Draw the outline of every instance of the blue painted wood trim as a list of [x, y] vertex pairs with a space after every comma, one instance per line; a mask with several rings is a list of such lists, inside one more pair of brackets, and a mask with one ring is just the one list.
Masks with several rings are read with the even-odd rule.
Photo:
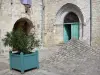
[[39, 53], [37, 49], [36, 53], [37, 57], [37, 69], [39, 69]]
[[24, 64], [23, 61], [24, 63], [23, 58], [23, 53], [21, 51], [20, 55], [21, 61], [21, 73], [24, 73]]
[[10, 70], [12, 70], [12, 58], [11, 54], [12, 56], [12, 51], [9, 51], [9, 58], [10, 66]]

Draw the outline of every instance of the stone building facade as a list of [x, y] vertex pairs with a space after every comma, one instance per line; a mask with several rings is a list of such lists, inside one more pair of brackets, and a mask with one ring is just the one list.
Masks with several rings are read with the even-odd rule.
[[91, 1], [92, 5], [92, 13], [91, 11], [92, 17], [92, 25], [91, 23], [92, 27], [91, 25], [92, 29], [92, 33], [91, 31], [92, 35], [92, 45], [95, 46], [100, 47], [100, 25], [99, 27], [100, 23], [100, 17], [99, 19], [100, 15], [100, 0], [93, 0]]
[[[25, 21], [29, 24], [31, 23], [31, 26], [35, 26], [35, 30], [36, 34], [38, 39], [40, 39], [42, 44], [45, 46], [51, 46], [55, 44], [58, 44], [64, 42], [64, 24], [69, 24], [71, 20], [71, 17], [74, 18], [73, 22], [74, 20], [75, 22], [75, 18], [75, 14], [78, 19], [79, 27], [78, 32], [78, 37], [79, 39], [84, 41], [88, 43], [89, 44], [95, 45], [95, 43], [99, 45], [100, 44], [98, 40], [100, 39], [99, 30], [99, 17], [98, 15], [100, 14], [99, 11], [99, 4], [100, 0], [66, 0], [31, 0], [32, 2], [31, 9], [30, 7], [28, 12], [25, 11], [25, 7], [21, 2], [20, 0], [0, 0], [0, 37], [3, 38], [7, 31], [11, 31], [16, 23], [16, 22], [21, 21]], [[64, 22], [66, 18], [69, 19], [69, 22]], [[68, 17], [69, 13], [70, 14], [74, 15], [74, 16]], [[34, 30], [34, 29], [31, 29], [31, 31]], [[27, 19], [29, 21], [26, 21]]]
[[[59, 43], [59, 42], [63, 41], [63, 33], [64, 35], [63, 30], [64, 17], [68, 14], [68, 13], [73, 12], [78, 16], [79, 20], [79, 39], [86, 41], [89, 45], [90, 43], [90, 0], [85, 1], [83, 0], [79, 1], [81, 0], [45, 0], [45, 26], [46, 30], [44, 30], [48, 33], [44, 36], [46, 37], [46, 41], [47, 43], [50, 39], [51, 41], [49, 43], [51, 42], [51, 44], [53, 39], [55, 43]], [[49, 31], [48, 30], [48, 29], [52, 31], [51, 32]]]
[[[34, 26], [35, 26], [36, 33], [37, 37], [40, 37], [39, 34], [40, 36], [40, 32], [39, 29], [40, 31], [39, 27], [40, 29], [39, 25], [41, 21], [40, 15], [42, 14], [40, 14], [41, 10], [41, 5], [40, 0], [32, 0], [32, 5], [30, 9], [29, 7], [29, 11], [27, 14], [25, 11], [25, 7], [22, 3], [21, 5], [21, 1], [19, 0], [0, 0], [0, 35], [1, 39], [5, 37], [6, 32], [12, 31], [16, 22], [23, 19], [25, 20], [29, 20], [32, 24]], [[2, 41], [1, 43], [2, 49], [5, 49], [5, 46], [4, 48]], [[32, 29], [31, 30], [32, 32]]]

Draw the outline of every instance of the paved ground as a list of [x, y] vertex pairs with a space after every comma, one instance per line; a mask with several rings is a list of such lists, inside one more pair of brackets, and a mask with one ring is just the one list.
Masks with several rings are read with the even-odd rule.
[[9, 69], [9, 65], [2, 61], [1, 63], [0, 61], [0, 71], [7, 69]]
[[[40, 69], [32, 70], [24, 73], [23, 75], [95, 75], [100, 75], [100, 49], [93, 48], [88, 46], [87, 44], [83, 42], [78, 40], [73, 39], [71, 40], [66, 44], [65, 44], [58, 46], [47, 48], [44, 49], [40, 51], [39, 56], [40, 56], [39, 60], [40, 58]], [[2, 56], [0, 60], [2, 60], [1, 63], [3, 65], [0, 65], [1, 71], [0, 70], [0, 75], [22, 75], [20, 72], [14, 70], [10, 71], [8, 66], [9, 62], [8, 64], [8, 59], [7, 59], [3, 57]]]
[[[9, 61], [8, 57], [3, 56], [5, 55], [0, 55], [0, 75], [22, 75], [19, 71], [15, 71], [15, 70], [10, 71], [9, 66]], [[47, 57], [52, 56], [52, 52], [53, 54], [58, 48], [58, 46], [54, 46], [56, 47], [45, 48], [41, 48], [43, 49], [39, 50], [39, 59], [41, 64], [41, 60], [42, 62], [43, 60], [49, 58]], [[44, 70], [43, 71], [40, 67], [40, 69], [32, 70], [25, 72], [24, 75], [55, 75], [57, 74], [52, 74], [50, 71], [50, 73]], [[41, 65], [40, 66], [41, 68]]]

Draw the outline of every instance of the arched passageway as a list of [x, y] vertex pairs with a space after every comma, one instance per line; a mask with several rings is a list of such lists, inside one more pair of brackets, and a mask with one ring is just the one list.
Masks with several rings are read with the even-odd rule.
[[32, 27], [33, 29], [33, 24], [32, 23], [29, 19], [25, 18], [20, 18], [19, 21], [18, 19], [14, 25], [13, 30], [17, 30], [18, 28], [22, 28], [27, 35], [30, 31]]
[[71, 12], [70, 12], [65, 16], [64, 21], [64, 27], [63, 25], [64, 29], [64, 41], [65, 43], [71, 39], [72, 38], [80, 39], [79, 38], [79, 21], [78, 17], [75, 13]]

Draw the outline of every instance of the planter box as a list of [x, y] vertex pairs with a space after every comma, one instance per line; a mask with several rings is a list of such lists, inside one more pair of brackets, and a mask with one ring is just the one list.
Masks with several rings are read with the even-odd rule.
[[13, 53], [11, 51], [9, 52], [10, 60], [10, 69], [13, 69], [20, 70], [22, 74], [23, 73], [25, 72], [23, 71], [34, 68], [39, 68], [38, 54], [38, 51], [36, 51], [30, 54], [25, 54], [25, 55], [22, 53], [20, 53], [20, 55]]

